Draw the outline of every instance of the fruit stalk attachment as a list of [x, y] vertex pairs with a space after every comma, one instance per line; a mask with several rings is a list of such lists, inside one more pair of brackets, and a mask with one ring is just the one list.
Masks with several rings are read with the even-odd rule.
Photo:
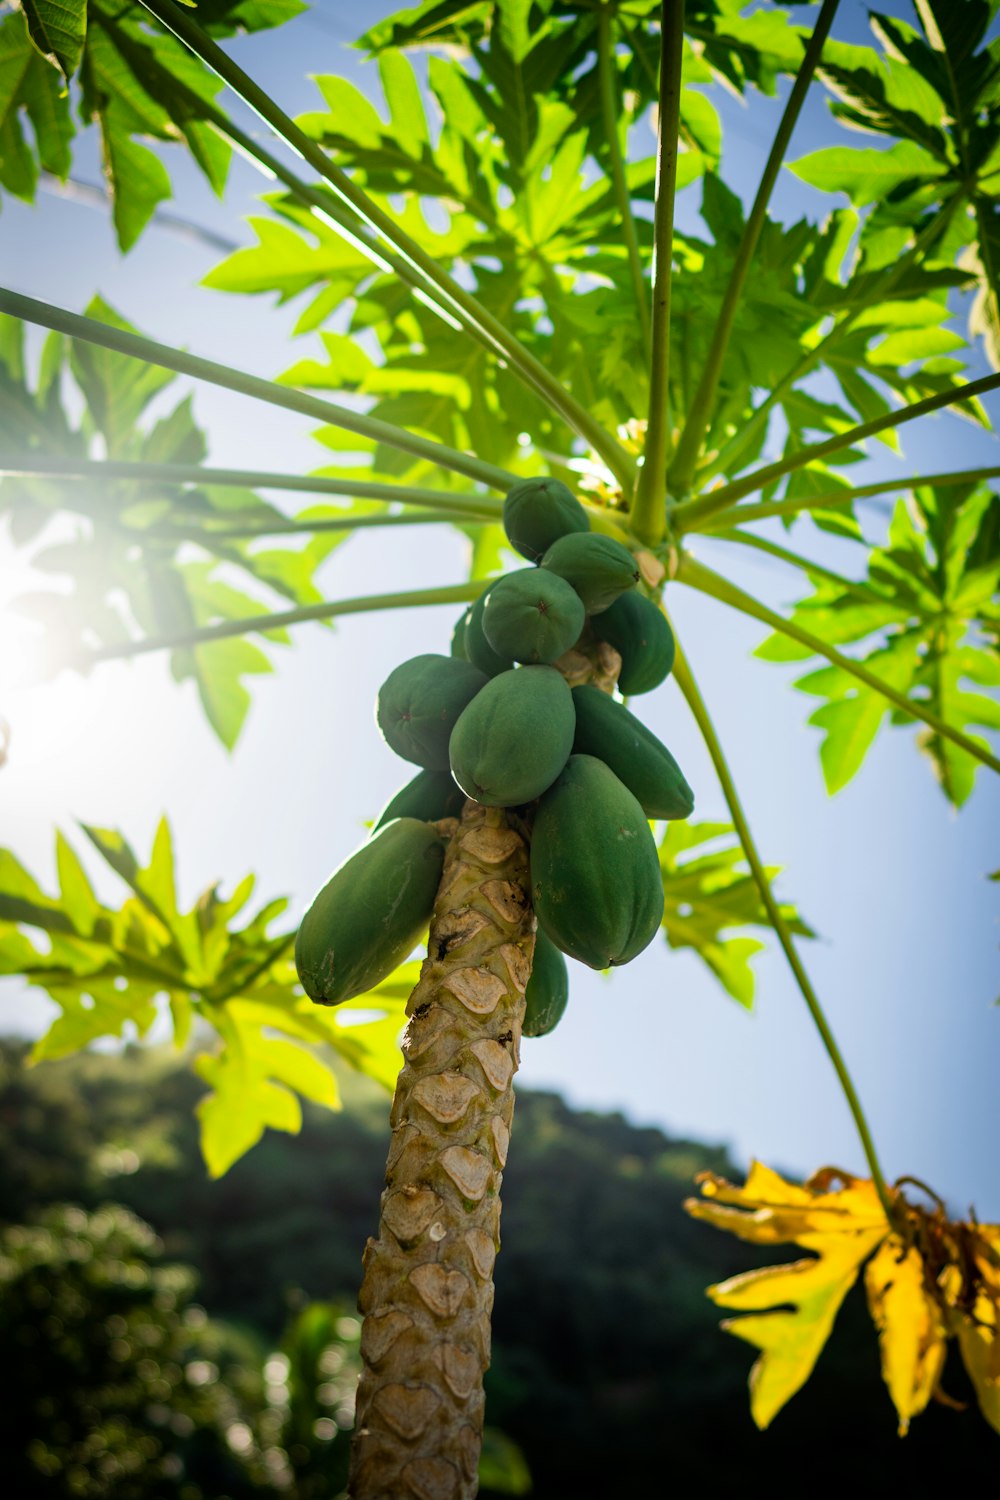
[[513, 1114], [513, 1092], [534, 942], [526, 841], [508, 811], [469, 802], [453, 827], [430, 929], [428, 956], [407, 1007], [409, 1022], [402, 1044], [405, 1062], [397, 1083], [391, 1116], [392, 1130], [378, 1236], [367, 1243], [359, 1308], [364, 1318], [361, 1346], [364, 1366], [359, 1387], [350, 1492], [353, 1500], [469, 1500], [475, 1496], [484, 1411], [483, 1377], [489, 1362], [494, 1260], [499, 1246], [500, 1186]]

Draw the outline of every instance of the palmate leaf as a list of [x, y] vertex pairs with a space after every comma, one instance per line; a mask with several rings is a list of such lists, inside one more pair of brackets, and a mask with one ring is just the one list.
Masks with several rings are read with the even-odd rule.
[[[749, 1009], [753, 1006], [755, 979], [749, 962], [765, 945], [757, 938], [727, 935], [731, 929], [751, 927], [770, 928], [770, 921], [730, 823], [669, 822], [659, 848], [665, 903], [663, 925], [668, 945], [674, 949], [691, 948], [699, 955], [733, 998]], [[814, 935], [792, 905], [784, 904], [780, 908], [792, 932], [808, 937]], [[766, 870], [770, 881], [780, 872], [774, 867]]]
[[[74, 132], [69, 103], [58, 73], [33, 47], [22, 19], [13, 13], [0, 20], [0, 187], [27, 201], [33, 201], [40, 168], [64, 180], [71, 166], [70, 142]], [[33, 147], [24, 128], [28, 122], [34, 138]]]
[[166, 820], [159, 825], [148, 862], [143, 864], [119, 831], [86, 827], [90, 843], [132, 892], [118, 909], [98, 901], [79, 856], [61, 832], [56, 835], [57, 896], [50, 896], [9, 850], [0, 850], [0, 974], [19, 977], [47, 992], [60, 1013], [32, 1051], [33, 1063], [63, 1057], [102, 1037], [124, 1037], [128, 1028], [143, 1037], [167, 1000], [177, 1046], [186, 1044], [193, 1018], [218, 1032], [218, 1049], [199, 1054], [194, 1065], [213, 1091], [198, 1104], [203, 1152], [211, 1175], [220, 1176], [270, 1128], [297, 1132], [301, 1122], [300, 1096], [332, 1109], [340, 1106], [336, 1078], [329, 1065], [331, 1053], [391, 1090], [400, 1065], [398, 1042], [406, 999], [416, 979], [417, 964], [404, 965], [357, 1005], [324, 1010], [302, 995], [291, 960], [294, 930], [270, 931], [287, 906], [285, 899], [272, 901], [246, 919], [255, 879], [248, 875], [226, 899], [211, 885], [187, 912], [178, 905], [173, 847]]
[[[21, 15], [7, 16], [0, 24], [0, 187], [32, 201], [40, 167], [64, 178], [71, 168], [71, 145], [75, 132], [71, 105], [76, 104], [83, 123], [97, 122], [119, 246], [125, 251], [136, 241], [160, 202], [172, 195], [169, 176], [161, 160], [141, 141], [150, 138], [167, 144], [184, 140], [213, 189], [220, 194], [225, 184], [231, 148], [206, 123], [222, 84], [139, 5], [126, 6], [107, 0], [21, 0]], [[289, 20], [306, 8], [301, 0], [204, 0], [198, 5], [198, 21], [215, 37], [269, 28]], [[22, 127], [22, 110], [31, 122], [35, 138], [33, 148]], [[73, 101], [64, 88], [72, 77]]]
[[[881, 679], [920, 702], [948, 726], [965, 731], [988, 749], [981, 732], [1000, 731], [1000, 653], [996, 650], [998, 615], [996, 599], [1000, 577], [1000, 541], [996, 532], [1000, 500], [984, 485], [947, 489], [922, 488], [914, 492], [912, 504], [897, 503], [886, 546], [870, 550], [867, 582], [845, 587], [830, 577], [814, 575], [815, 594], [797, 604], [792, 618], [832, 644], [868, 643], [864, 664]], [[828, 791], [837, 792], [855, 776], [887, 716], [894, 725], [913, 721], [839, 666], [824, 666], [796, 680], [799, 690], [826, 700], [808, 721], [825, 731], [820, 753]], [[967, 752], [928, 728], [918, 736], [918, 745], [931, 759], [943, 792], [958, 807], [971, 793], [979, 763]], [[756, 655], [771, 661], [807, 660], [811, 652], [777, 632], [759, 647]]]
[[889, 149], [831, 147], [794, 163], [793, 172], [823, 190], [846, 192], [858, 207], [875, 205], [871, 217], [876, 225], [915, 224], [929, 208], [952, 208], [949, 232], [968, 244], [963, 263], [978, 278], [979, 292], [970, 317], [970, 333], [983, 336], [986, 353], [996, 368], [999, 356], [996, 330], [1000, 322], [1000, 266], [996, 220], [997, 167], [1000, 162], [1000, 99], [996, 86], [996, 47], [985, 40], [996, 7], [985, 0], [965, 0], [959, 7], [942, 0], [914, 0], [919, 29], [875, 11], [871, 24], [881, 50], [828, 43], [819, 74], [834, 96], [832, 113], [848, 127], [894, 139]]
[[[508, 55], [517, 62], [534, 46], [557, 41], [564, 60], [552, 88], [564, 98], [574, 86], [583, 97], [597, 95], [593, 49], [595, 23], [591, 4], [528, 5], [516, 0], [424, 0], [421, 4], [402, 10], [374, 25], [357, 44], [376, 54], [388, 48], [426, 48], [471, 49], [501, 36]], [[787, 11], [761, 9], [746, 17], [740, 0], [689, 0], [685, 14], [685, 28], [710, 72], [741, 92], [751, 83], [767, 93], [775, 92], [775, 80], [783, 72], [794, 72], [803, 56], [799, 29], [790, 25]], [[651, 24], [659, 19], [659, 0], [635, 0], [614, 19], [627, 28], [628, 41], [650, 36], [648, 54], [628, 79], [628, 88], [643, 87], [647, 104], [655, 91], [657, 37]]]
[[78, 68], [82, 54], [86, 32], [86, 0], [19, 0], [31, 40], [41, 55], [58, 67], [67, 81]]
[[[564, 100], [531, 92], [544, 83], [543, 71], [530, 79], [531, 122], [509, 108], [486, 71], [472, 81], [451, 61], [432, 56], [427, 79], [444, 118], [441, 129], [426, 115], [411, 65], [397, 50], [379, 56], [385, 106], [381, 114], [344, 79], [318, 79], [327, 109], [310, 112], [299, 120], [444, 269], [473, 277], [472, 291], [559, 378], [612, 426], [632, 417], [645, 395], [640, 386], [634, 402], [604, 401], [593, 385], [590, 327], [578, 308], [580, 288], [600, 279], [605, 334], [611, 331], [623, 349], [622, 369], [641, 369], [633, 290], [621, 242], [617, 197], [605, 175], [594, 178], [587, 133]], [[414, 369], [447, 381], [450, 363], [465, 356], [450, 324], [424, 337], [432, 321], [394, 279], [374, 276], [370, 264], [337, 245], [328, 228], [286, 196], [269, 198], [278, 213], [306, 232], [300, 245], [288, 231], [256, 223], [260, 246], [239, 252], [210, 274], [207, 284], [230, 290], [276, 291], [283, 300], [308, 287], [315, 294], [298, 321], [297, 331], [314, 330], [353, 299], [352, 334], [369, 329], [377, 333], [387, 365], [398, 359], [400, 369], [369, 381], [420, 383]], [[508, 414], [514, 435], [525, 430], [551, 448], [541, 404], [522, 395], [509, 372], [496, 372], [494, 359], [475, 354], [476, 378], [466, 383], [496, 413]], [[628, 166], [628, 184], [634, 199], [651, 201], [656, 166], [651, 157]], [[435, 431], [407, 398], [391, 407], [394, 419]], [[701, 148], [682, 154], [682, 186], [701, 171]], [[700, 95], [696, 135], [713, 140]], [[508, 384], [514, 399], [497, 400], [485, 381]], [[639, 240], [646, 256], [652, 239], [648, 219], [639, 220]], [[424, 206], [429, 198], [437, 205], [432, 228]], [[555, 446], [567, 452], [571, 435], [565, 432]], [[496, 424], [478, 422], [486, 441]], [[447, 432], [457, 419], [454, 409], [444, 419]], [[491, 67], [504, 66], [490, 47]], [[379, 455], [389, 465], [411, 462]], [[534, 66], [536, 48], [521, 63]]]
[[[950, 325], [949, 292], [974, 285], [972, 272], [940, 261], [962, 247], [942, 242], [927, 262], [900, 261], [912, 236], [906, 228], [888, 233], [870, 218], [860, 222], [854, 211], [839, 211], [805, 235], [766, 224], [757, 259], [772, 253], [779, 276], [759, 292], [752, 278], [744, 310], [738, 315], [708, 440], [711, 471], [735, 476], [760, 456], [769, 425], [759, 416], [779, 410], [787, 425], [782, 456], [793, 455], [817, 433], [828, 435], [887, 414], [896, 398], [907, 404], [961, 385], [966, 378], [960, 362], [948, 356], [964, 348], [965, 340]], [[717, 276], [721, 300], [726, 256], [712, 250], [708, 259], [692, 264], [695, 305]], [[819, 470], [794, 474], [783, 493], [789, 499], [832, 488], [838, 482], [826, 468], [821, 486], [814, 482]], [[817, 367], [824, 367], [837, 380], [841, 399], [821, 401], [797, 382], [811, 376]], [[693, 337], [703, 340], [719, 302], [698, 308]], [[847, 448], [828, 461], [839, 466], [861, 460], [861, 449]], [[981, 405], [954, 408], [978, 423], [989, 425]], [[846, 510], [832, 524], [840, 531], [846, 518], [857, 535], [856, 523]], [[898, 448], [898, 437], [891, 430], [879, 436], [890, 448]], [[677, 301], [684, 307], [686, 277], [678, 279]], [[780, 481], [762, 491], [768, 500], [778, 493]], [[756, 409], [750, 400], [755, 386], [763, 392]], [[749, 315], [755, 299], [760, 301], [753, 322]], [[684, 387], [677, 381], [677, 400]], [[831, 314], [838, 322], [829, 330]]]
[[812, 1258], [744, 1273], [707, 1289], [715, 1303], [738, 1314], [721, 1325], [761, 1351], [749, 1376], [751, 1413], [758, 1427], [765, 1428], [807, 1380], [830, 1335], [837, 1312], [863, 1268], [868, 1307], [878, 1335], [883, 1378], [898, 1415], [900, 1436], [938, 1391], [950, 1336], [956, 1338], [984, 1418], [1000, 1432], [1000, 1226], [947, 1221], [942, 1208], [932, 1214], [908, 1202], [898, 1188], [888, 1190], [895, 1223], [890, 1224], [873, 1182], [825, 1167], [800, 1187], [756, 1161], [741, 1188], [710, 1172], [698, 1176], [703, 1198], [687, 1200], [686, 1209], [694, 1217], [758, 1245], [792, 1242], [809, 1251]]
[[[299, 119], [373, 195], [407, 194], [402, 220], [409, 233], [445, 268], [474, 267], [476, 295], [505, 322], [511, 321], [511, 308], [538, 298], [537, 312], [518, 316], [518, 332], [533, 354], [564, 378], [575, 371], [579, 330], [570, 306], [584, 276], [592, 284], [602, 250], [614, 257], [599, 272], [628, 293], [629, 322], [634, 330], [634, 300], [621, 247], [616, 197], [606, 176], [591, 180], [587, 135], [566, 102], [530, 92], [542, 79], [525, 80], [523, 91], [531, 102], [531, 121], [509, 108], [487, 73], [472, 81], [453, 63], [432, 57], [427, 78], [444, 117], [434, 146], [410, 64], [399, 52], [386, 50], [379, 58], [388, 124], [350, 83], [329, 77], [318, 80], [329, 109]], [[263, 270], [263, 255], [251, 260], [244, 251], [211, 275], [210, 284], [234, 286], [238, 274]], [[654, 161], [630, 163], [627, 176], [634, 197], [649, 200], [654, 185]], [[512, 299], [495, 308], [488, 267], [498, 259]], [[434, 197], [445, 230], [432, 231], [416, 201]], [[699, 151], [684, 152], [681, 185], [694, 179], [702, 165]], [[330, 290], [315, 300], [324, 317], [344, 300]], [[649, 225], [641, 220], [638, 233], [643, 247], [650, 245]], [[552, 338], [539, 341], [542, 323], [556, 325]], [[307, 309], [298, 327], [316, 327], [316, 317]], [[299, 220], [321, 239], [325, 237], [299, 213]], [[310, 257], [314, 274], [323, 270], [316, 255]], [[498, 66], [495, 38], [489, 67]], [[401, 131], [397, 122], [405, 110], [408, 125]]]
[[[315, 604], [322, 597], [314, 576], [319, 565], [349, 532], [304, 536], [275, 546], [251, 536], [245, 539], [213, 535], [212, 522], [235, 512], [250, 529], [287, 518], [251, 491], [207, 485], [184, 490], [156, 482], [120, 481], [105, 483], [7, 478], [2, 490], [14, 540], [29, 548], [31, 566], [70, 585], [20, 596], [13, 605], [39, 623], [51, 666], [76, 659], [81, 648], [123, 643], [137, 635], [180, 634], [223, 620], [268, 614], [275, 595], [294, 604]], [[46, 343], [34, 386], [25, 367], [22, 326], [12, 319], [0, 320], [0, 438], [11, 450], [86, 456], [97, 439], [110, 459], [198, 465], [206, 456], [206, 441], [193, 416], [190, 396], [150, 426], [148, 408], [175, 377], [160, 369], [93, 346], [52, 335]], [[171, 669], [176, 680], [193, 679], [210, 724], [227, 747], [234, 745], [251, 702], [244, 678], [272, 670], [267, 655], [250, 641], [230, 639], [171, 652]], [[85, 402], [78, 427], [60, 404], [62, 372], [71, 373]], [[127, 330], [130, 326], [105, 301], [96, 297], [88, 309], [90, 317]], [[72, 516], [79, 522], [57, 543], [45, 544], [46, 529], [57, 516]], [[271, 631], [267, 640], [286, 644], [287, 634]]]

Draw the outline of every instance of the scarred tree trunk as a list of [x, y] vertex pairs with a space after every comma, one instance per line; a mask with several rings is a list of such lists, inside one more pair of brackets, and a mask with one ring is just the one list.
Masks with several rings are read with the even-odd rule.
[[397, 1084], [379, 1234], [367, 1244], [361, 1293], [363, 1372], [358, 1392], [350, 1494], [357, 1500], [463, 1500], [476, 1494], [484, 1408], [483, 1377], [489, 1362], [494, 1260], [499, 1247], [500, 1185], [513, 1113], [513, 1089], [534, 939], [526, 840], [505, 811], [468, 802], [451, 838], [430, 930], [428, 955], [406, 1010], [410, 1018], [402, 1045], [405, 1062]]
[[[378, 1236], [366, 1245], [361, 1292], [363, 1374], [359, 1383], [349, 1493], [353, 1500], [471, 1500], [476, 1495], [484, 1409], [483, 1379], [490, 1360], [493, 1264], [499, 1248], [500, 1186], [510, 1135], [527, 982], [530, 976], [535, 927], [528, 866], [528, 827], [512, 813], [468, 801], [451, 834], [420, 978], [407, 1004], [409, 1022], [402, 1044], [405, 1062], [397, 1082], [391, 1115], [392, 1130]], [[619, 653], [589, 635], [556, 663], [572, 687], [587, 681], [611, 693], [621, 669]]]

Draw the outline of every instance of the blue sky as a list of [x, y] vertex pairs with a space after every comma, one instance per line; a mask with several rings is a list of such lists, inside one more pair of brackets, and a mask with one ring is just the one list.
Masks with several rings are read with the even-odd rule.
[[[1000, 1176], [994, 1164], [998, 1046], [996, 889], [983, 878], [997, 863], [1000, 790], [987, 771], [962, 815], [952, 814], [906, 729], [884, 732], [857, 779], [832, 800], [823, 788], [807, 699], [787, 688], [792, 672], [750, 659], [762, 629], [678, 587], [668, 599], [728, 753], [765, 859], [785, 868], [778, 891], [798, 903], [820, 936], [803, 954], [864, 1098], [888, 1176], [918, 1174], [963, 1211], [973, 1200], [983, 1218], [1000, 1218]], [[0, 775], [0, 838], [41, 874], [50, 876], [52, 828], [82, 820], [121, 828], [143, 849], [162, 811], [172, 820], [185, 896], [220, 878], [227, 888], [253, 868], [261, 898], [289, 893], [295, 913], [363, 836], [363, 826], [408, 774], [377, 736], [372, 709], [377, 686], [404, 656], [446, 649], [456, 610], [449, 608], [349, 618], [333, 632], [302, 626], [271, 677], [253, 680], [254, 705], [237, 750], [228, 756], [206, 728], [189, 683], [178, 689], [157, 656], [33, 690], [8, 690], [0, 710], [14, 725], [11, 761]], [[556, 1033], [524, 1045], [522, 1081], [560, 1089], [577, 1105], [621, 1109], [633, 1120], [730, 1146], [743, 1163], [753, 1155], [803, 1174], [829, 1161], [860, 1173], [864, 1165], [846, 1108], [800, 998], [774, 945], [759, 959], [757, 1009], [749, 1016], [726, 997], [698, 960], [657, 943], [611, 981], [574, 966], [571, 1006]], [[154, 227], [123, 260], [101, 213], [44, 193], [34, 209], [6, 200], [0, 226], [5, 281], [19, 290], [80, 311], [96, 290], [151, 336], [269, 377], [317, 348], [315, 340], [289, 340], [300, 305], [225, 296], [199, 286], [220, 252]], [[342, 42], [390, 5], [323, 5], [280, 31], [237, 40], [231, 50], [291, 111], [313, 108], [317, 96], [305, 73], [342, 71], [374, 91], [378, 78]], [[419, 530], [361, 537], [334, 554], [321, 579], [330, 597], [450, 582], [464, 575], [463, 543], [454, 533]], [[210, 433], [212, 463], [305, 472], [326, 460], [303, 419], [201, 386], [195, 411]], [[904, 459], [874, 454], [869, 477], [998, 462], [997, 441], [946, 413], [904, 433]], [[243, 244], [262, 180], [237, 159], [223, 205], [172, 151], [176, 211]], [[724, 801], [674, 685], [635, 705], [677, 756], [696, 792], [698, 818], [725, 817]], [[751, 198], [781, 106], [752, 95], [748, 107], [724, 99], [724, 177]], [[797, 576], [757, 556], [737, 560], [704, 543], [698, 552], [779, 608], [802, 593]], [[8, 980], [0, 984], [0, 1027], [37, 1032], [52, 1007]], [[784, 173], [773, 203], [777, 217], [818, 216], [834, 204]], [[794, 138], [793, 157], [839, 138], [818, 93]], [[0, 529], [0, 604], [30, 583]], [[865, 8], [846, 0], [833, 33], [848, 41], [865, 39]], [[842, 566], [842, 548], [805, 525], [800, 547]], [[698, 227], [698, 186], [680, 197], [680, 227]], [[99, 180], [94, 143], [79, 157], [79, 176]]]

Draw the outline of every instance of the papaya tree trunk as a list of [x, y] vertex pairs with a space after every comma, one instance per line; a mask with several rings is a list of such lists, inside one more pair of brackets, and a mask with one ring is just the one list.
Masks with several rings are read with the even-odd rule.
[[452, 831], [430, 930], [428, 955], [407, 1007], [409, 1022], [402, 1044], [404, 1059], [391, 1111], [392, 1132], [378, 1235], [366, 1245], [361, 1293], [363, 1371], [359, 1385], [349, 1494], [356, 1500], [469, 1500], [476, 1494], [484, 1408], [483, 1378], [490, 1359], [493, 1266], [499, 1246], [500, 1184], [509, 1141], [523, 1017], [534, 943], [526, 838], [510, 813], [469, 801]]
[[[406, 1007], [409, 1021], [402, 1043], [404, 1059], [390, 1115], [392, 1129], [378, 1235], [366, 1245], [360, 1300], [362, 1372], [358, 1388], [349, 1495], [354, 1500], [471, 1500], [477, 1494], [485, 1399], [482, 1382], [490, 1361], [493, 1267], [499, 1247], [500, 1186], [510, 1138], [523, 1018], [535, 940], [528, 857], [529, 826], [512, 813], [468, 800], [459, 819], [438, 825], [451, 832], [420, 977]], [[622, 668], [620, 654], [589, 631], [555, 664], [572, 686], [588, 682], [611, 693]]]

